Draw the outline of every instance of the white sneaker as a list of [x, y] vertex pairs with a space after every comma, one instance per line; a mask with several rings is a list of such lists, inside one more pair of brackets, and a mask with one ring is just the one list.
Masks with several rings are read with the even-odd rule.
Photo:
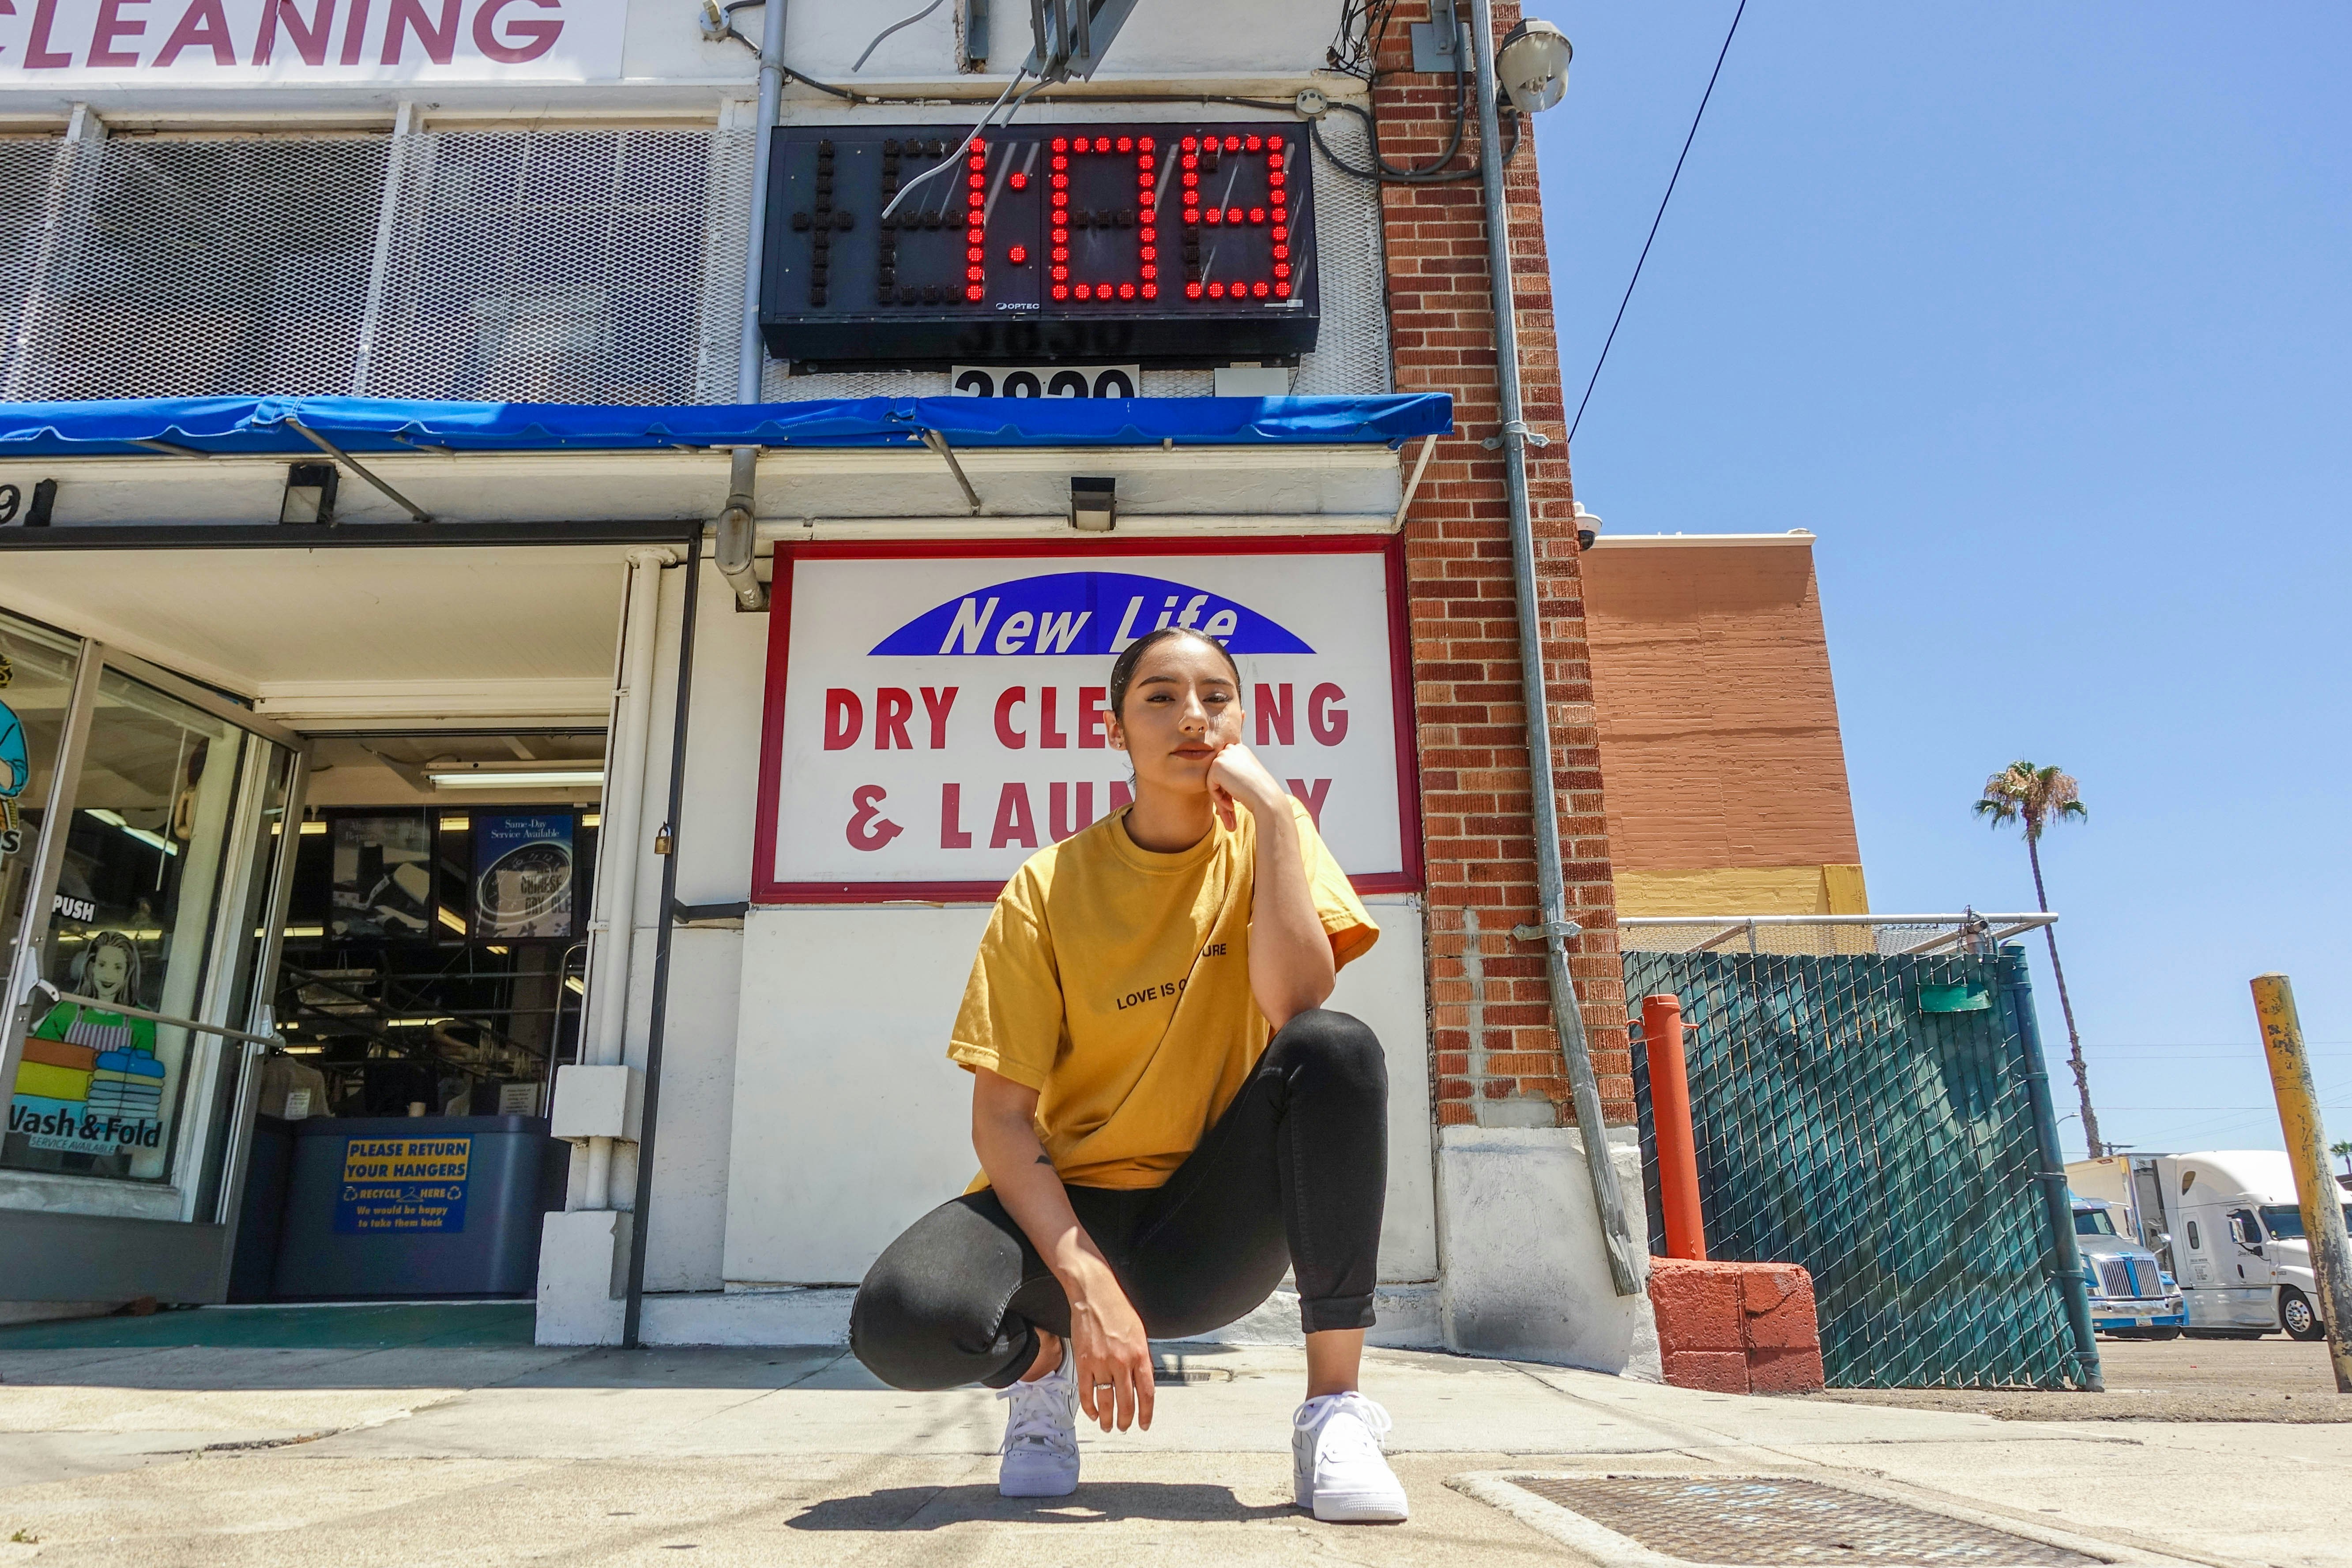
[[1293, 1450], [1295, 1502], [1326, 1522], [1402, 1521], [1408, 1518], [1407, 1496], [1385, 1460], [1379, 1437], [1392, 1426], [1385, 1409], [1357, 1392], [1312, 1398], [1300, 1406], [1294, 1418]]
[[1017, 1383], [998, 1392], [998, 1397], [1010, 1405], [1000, 1473], [1000, 1495], [1006, 1498], [1066, 1497], [1076, 1491], [1080, 1472], [1076, 1432], [1076, 1393], [1066, 1343], [1063, 1361], [1054, 1373], [1034, 1382]]

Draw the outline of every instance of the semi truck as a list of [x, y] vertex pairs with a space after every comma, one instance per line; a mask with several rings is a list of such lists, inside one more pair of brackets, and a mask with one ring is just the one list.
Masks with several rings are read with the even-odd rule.
[[2210, 1151], [2168, 1154], [2125, 1154], [2072, 1163], [2066, 1167], [2070, 1188], [2077, 1196], [2109, 1204], [2181, 1288], [2186, 1331], [2192, 1338], [2256, 1338], [2280, 1331], [2299, 1341], [2324, 1337], [2311, 1256], [2288, 1156], [2279, 1151]]

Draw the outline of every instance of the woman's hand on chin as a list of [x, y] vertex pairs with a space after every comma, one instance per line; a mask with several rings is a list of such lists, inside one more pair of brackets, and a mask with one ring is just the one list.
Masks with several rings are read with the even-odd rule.
[[1269, 813], [1285, 811], [1286, 790], [1247, 745], [1237, 741], [1223, 746], [1212, 761], [1206, 776], [1213, 808], [1227, 829], [1238, 826], [1234, 808], [1236, 802], [1262, 819]]
[[1128, 1429], [1132, 1424], [1150, 1429], [1155, 1405], [1150, 1344], [1142, 1323], [1116, 1279], [1105, 1266], [1096, 1262], [1067, 1291], [1071, 1307], [1070, 1349], [1081, 1407], [1106, 1432]]

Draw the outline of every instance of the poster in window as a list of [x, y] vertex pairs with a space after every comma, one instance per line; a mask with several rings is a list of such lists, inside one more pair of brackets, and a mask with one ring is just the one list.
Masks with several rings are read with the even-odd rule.
[[338, 938], [422, 937], [429, 934], [433, 925], [430, 828], [423, 814], [338, 818], [333, 826], [331, 935]]
[[574, 816], [569, 813], [520, 815], [478, 815], [474, 817], [475, 876], [474, 934], [480, 939], [570, 938], [573, 931], [574, 876]]

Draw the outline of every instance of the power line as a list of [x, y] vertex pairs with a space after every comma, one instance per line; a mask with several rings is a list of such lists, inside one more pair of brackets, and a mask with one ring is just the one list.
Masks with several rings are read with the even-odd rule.
[[1681, 151], [1633, 274], [1567, 436], [1570, 446], [1633, 294], [1681, 173], [1744, 11], [1747, 0], [1740, 1]]

